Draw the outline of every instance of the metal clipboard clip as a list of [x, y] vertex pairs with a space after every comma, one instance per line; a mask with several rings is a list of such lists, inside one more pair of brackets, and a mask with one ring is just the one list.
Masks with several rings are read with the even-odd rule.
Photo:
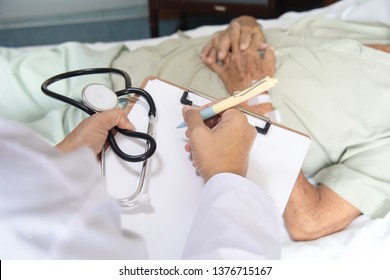
[[[260, 127], [255, 125], [257, 132], [263, 135], [267, 134], [272, 123], [270, 119], [267, 117], [255, 114], [247, 110], [240, 108], [238, 109], [240, 110], [246, 114], [250, 115], [256, 118], [260, 119], [265, 122], [265, 123], [264, 127]], [[199, 107], [199, 106], [193, 104], [193, 101], [189, 100], [188, 95], [189, 97], [189, 93], [192, 93], [204, 98], [209, 99], [210, 101], [214, 99], [212, 98], [206, 94], [189, 88], [189, 89], [184, 90], [184, 91], [180, 99], [180, 103], [184, 105], [194, 106]]]

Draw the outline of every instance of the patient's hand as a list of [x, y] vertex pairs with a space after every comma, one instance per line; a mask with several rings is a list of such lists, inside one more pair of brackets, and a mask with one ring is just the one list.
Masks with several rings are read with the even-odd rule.
[[109, 130], [116, 126], [123, 129], [134, 130], [135, 128], [130, 122], [127, 117], [128, 112], [127, 109], [122, 109], [119, 108], [95, 114], [82, 121], [66, 138], [56, 146], [61, 152], [69, 152], [85, 146], [90, 147], [97, 156], [100, 153], [107, 138]]
[[209, 65], [225, 59], [232, 47], [232, 42], [238, 42], [240, 50], [245, 50], [252, 44], [256, 46], [257, 50], [263, 50], [268, 47], [265, 43], [265, 37], [258, 23], [253, 17], [245, 16], [241, 16], [231, 21], [229, 27], [225, 30], [214, 35], [211, 40], [203, 49], [201, 53], [201, 58], [205, 64]]
[[374, 44], [368, 44], [367, 46], [375, 49], [389, 53], [390, 53], [390, 45], [386, 45]]
[[273, 50], [270, 47], [265, 50], [262, 57], [259, 54], [255, 45], [253, 44], [245, 51], [239, 51], [237, 41], [233, 46], [231, 54], [230, 52], [222, 63], [209, 63], [209, 68], [216, 72], [224, 84], [229, 93], [233, 94], [234, 92], [242, 90], [252, 84], [254, 80], [259, 80], [267, 76], [274, 76], [275, 72], [275, 58]]

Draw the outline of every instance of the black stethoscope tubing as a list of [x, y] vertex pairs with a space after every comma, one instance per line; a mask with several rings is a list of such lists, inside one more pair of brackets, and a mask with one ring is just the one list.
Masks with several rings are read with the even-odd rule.
[[[135, 88], [131, 87], [131, 78], [127, 73], [121, 70], [112, 68], [91, 68], [89, 69], [83, 69], [59, 74], [48, 79], [42, 84], [41, 89], [45, 94], [59, 100], [69, 104], [81, 110], [90, 115], [97, 113], [84, 104], [68, 97], [51, 91], [48, 87], [55, 82], [65, 79], [83, 75], [98, 74], [105, 74], [109, 73], [121, 75], [125, 80], [125, 85], [126, 89], [115, 92], [118, 97], [129, 94], [138, 94], [144, 98], [145, 98], [149, 106], [149, 111], [148, 113], [149, 117], [156, 117], [156, 107], [153, 99], [148, 92], [140, 88]], [[111, 131], [108, 132], [108, 141], [113, 151], [123, 160], [131, 162], [139, 162], [144, 161], [151, 157], [156, 150], [157, 146], [155, 139], [151, 135], [134, 131], [127, 130], [116, 127], [114, 128], [125, 136], [146, 140], [148, 144], [148, 147], [144, 153], [137, 155], [130, 155], [123, 152], [118, 145], [115, 139], [114, 133]]]

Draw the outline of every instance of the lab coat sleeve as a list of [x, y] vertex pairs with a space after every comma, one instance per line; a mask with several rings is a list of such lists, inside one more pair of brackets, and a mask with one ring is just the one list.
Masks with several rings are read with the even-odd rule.
[[200, 203], [189, 233], [183, 254], [183, 259], [280, 259], [281, 255], [280, 235], [282, 223], [281, 217], [271, 197], [266, 194], [263, 189], [245, 178], [234, 174], [222, 173], [212, 177], [204, 187]]
[[132, 243], [130, 239], [124, 237], [120, 227], [119, 210], [115, 202], [107, 197], [104, 181], [101, 175], [99, 166], [92, 152], [88, 149], [82, 149], [66, 155], [59, 152], [31, 131], [20, 125], [0, 119], [0, 176], [1, 180], [0, 197], [0, 259], [115, 259], [146, 258], [145, 249]]

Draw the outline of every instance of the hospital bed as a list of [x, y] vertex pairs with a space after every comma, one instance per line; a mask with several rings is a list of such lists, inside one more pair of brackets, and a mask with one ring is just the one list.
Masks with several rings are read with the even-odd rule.
[[[25, 122], [29, 122], [33, 128], [37, 128], [40, 133], [50, 141], [55, 142], [62, 137], [61, 132], [66, 128], [66, 124], [57, 129], [50, 128], [42, 131], [41, 118], [47, 125], [51, 121], [58, 121], [57, 116], [49, 110], [66, 111], [53, 101], [45, 100], [41, 102], [41, 97], [37, 98], [40, 84], [46, 78], [45, 71], [38, 65], [29, 64], [29, 57], [36, 52], [51, 49], [55, 46], [40, 46], [20, 49], [2, 49], [0, 53], [0, 66], [8, 74], [0, 78], [2, 82], [0, 86], [2, 96], [1, 115]], [[342, 231], [323, 238], [306, 242], [293, 242], [284, 229], [282, 237], [282, 258], [290, 260], [299, 259], [305, 260], [322, 259], [376, 259], [381, 260], [390, 258], [390, 212], [384, 219], [371, 219], [366, 216], [360, 216], [350, 225]], [[299, 19], [305, 16], [325, 16], [329, 18], [349, 21], [370, 22], [379, 22], [390, 26], [390, 0], [344, 0], [326, 7], [305, 12], [289, 12], [276, 19], [265, 20], [259, 19], [264, 29], [273, 28], [287, 28]], [[184, 36], [196, 39], [224, 29], [225, 25], [219, 26], [204, 26], [181, 33], [177, 33], [167, 36], [156, 38], [121, 42], [82, 44], [96, 52], [104, 52], [113, 48], [119, 49], [124, 46], [133, 51], [157, 46], [169, 40], [178, 39]], [[24, 92], [25, 86], [21, 87], [14, 101], [17, 107], [13, 109], [9, 106], [5, 106], [3, 101], [8, 100], [3, 95], [7, 88], [7, 81], [13, 80], [12, 73], [22, 73], [24, 78], [29, 79], [36, 88], [34, 93]], [[18, 65], [7, 64], [7, 58], [18, 54], [21, 58]], [[94, 63], [94, 67], [101, 66], [105, 60], [109, 65], [110, 55], [99, 56], [99, 63]], [[38, 109], [45, 112], [34, 116], [34, 111]], [[35, 105], [35, 110], [28, 110], [31, 102]], [[50, 56], [46, 57], [42, 56], [42, 60], [50, 60]], [[13, 67], [13, 71], [6, 71], [6, 67]], [[142, 80], [135, 78], [135, 86]], [[52, 66], [52, 71], [57, 68]]]

